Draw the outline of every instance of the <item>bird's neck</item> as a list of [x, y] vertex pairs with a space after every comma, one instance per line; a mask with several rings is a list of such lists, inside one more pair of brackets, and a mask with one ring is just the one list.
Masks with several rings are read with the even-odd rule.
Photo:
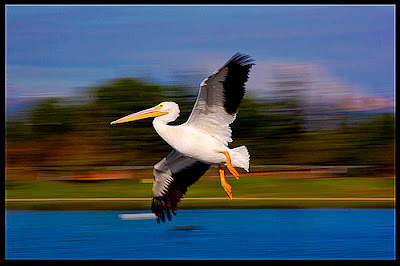
[[153, 121], [153, 125], [157, 133], [171, 146], [173, 146], [170, 144], [174, 143], [174, 138], [176, 138], [176, 134], [174, 134], [174, 128], [177, 126], [168, 125], [168, 123], [169, 123], [175, 120], [175, 119], [171, 121], [168, 119], [163, 118], [162, 120], [163, 116], [159, 117], [156, 117]]
[[162, 130], [167, 127], [169, 127], [168, 123], [171, 122], [165, 119], [162, 119], [162, 117], [156, 117], [155, 119], [154, 117], [153, 123], [152, 121], [154, 127], [158, 133], [159, 130]]

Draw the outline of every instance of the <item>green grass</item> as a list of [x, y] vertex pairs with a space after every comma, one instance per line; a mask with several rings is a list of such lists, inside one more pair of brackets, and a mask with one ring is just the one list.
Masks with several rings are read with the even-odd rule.
[[[232, 177], [226, 178], [232, 187], [233, 197], [280, 197], [291, 198], [304, 197], [313, 198], [336, 197], [342, 198], [367, 197], [386, 197], [390, 198], [395, 197], [395, 180], [388, 178], [347, 177], [325, 178], [309, 176], [290, 176], [275, 175], [271, 176], [241, 176], [238, 181]], [[10, 181], [6, 182], [6, 199], [12, 199], [21, 198], [25, 199], [34, 198], [130, 198], [141, 197], [150, 198], [152, 194], [152, 183], [142, 183], [140, 179], [127, 179], [125, 180], [93, 181], [70, 181], [40, 180]], [[360, 202], [350, 201], [239, 201], [191, 201], [181, 201], [179, 208], [298, 208], [321, 207], [379, 207], [394, 208], [394, 202], [388, 201], [381, 202], [365, 201]], [[107, 201], [85, 202], [76, 201], [72, 202], [7, 202], [6, 207], [11, 209], [150, 209], [150, 201]], [[205, 176], [187, 190], [185, 198], [196, 197], [227, 197], [221, 186], [218, 177]]]
[[139, 179], [129, 179], [127, 180], [115, 180], [93, 181], [60, 181], [38, 180], [14, 181], [10, 181], [6, 183], [6, 197], [11, 199], [14, 198], [87, 198], [100, 197], [104, 198], [111, 197], [151, 197], [152, 189], [152, 184], [146, 183], [141, 183]]

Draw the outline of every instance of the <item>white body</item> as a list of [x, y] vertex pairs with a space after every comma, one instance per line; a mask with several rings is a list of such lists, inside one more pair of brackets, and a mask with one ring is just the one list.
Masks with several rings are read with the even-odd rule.
[[[226, 164], [226, 156], [222, 153], [226, 151], [230, 154], [231, 162], [234, 167], [239, 167], [248, 171], [249, 167], [249, 155], [246, 147], [243, 146], [233, 149], [228, 148], [227, 143], [233, 140], [230, 139], [231, 131], [229, 127], [222, 127], [226, 131], [224, 135], [224, 130], [212, 130], [212, 126], [205, 128], [198, 127], [198, 123], [194, 124], [190, 123], [190, 118], [186, 123], [176, 126], [168, 125], [168, 123], [174, 121], [179, 115], [179, 108], [177, 104], [172, 102], [164, 102], [159, 105], [163, 106], [160, 110], [168, 111], [167, 115], [156, 117], [153, 121], [153, 125], [157, 133], [173, 148], [179, 152], [187, 156], [205, 163], [215, 165], [219, 165]], [[220, 132], [223, 134], [216, 134]]]
[[224, 145], [217, 139], [186, 124], [184, 124], [177, 126], [170, 126], [161, 122], [157, 117], [153, 123], [155, 129], [160, 136], [172, 147], [181, 153], [187, 156], [209, 164], [219, 164], [226, 163], [225, 155], [222, 152], [230, 149]]

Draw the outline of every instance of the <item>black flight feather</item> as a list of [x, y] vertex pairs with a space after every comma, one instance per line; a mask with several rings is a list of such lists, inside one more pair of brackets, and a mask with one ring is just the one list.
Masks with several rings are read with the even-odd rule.
[[245, 93], [245, 88], [244, 84], [247, 82], [249, 75], [250, 70], [254, 64], [252, 59], [247, 55], [236, 53], [222, 68], [228, 67], [228, 72], [225, 80], [221, 82], [224, 88], [224, 107], [227, 113], [232, 115], [237, 113], [238, 109], [243, 98]]
[[153, 197], [151, 208], [152, 212], [157, 216], [157, 221], [159, 224], [160, 220], [165, 223], [165, 216], [171, 221], [171, 217], [170, 210], [174, 216], [176, 214], [177, 206], [183, 196], [186, 192], [188, 187], [196, 182], [210, 167], [210, 165], [196, 160], [193, 164], [174, 173], [173, 172], [171, 176], [173, 180], [169, 184], [167, 189], [163, 192], [162, 196]]

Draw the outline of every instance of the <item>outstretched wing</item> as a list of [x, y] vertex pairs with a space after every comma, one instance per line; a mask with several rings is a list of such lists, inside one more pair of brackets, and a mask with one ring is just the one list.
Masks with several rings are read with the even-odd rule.
[[170, 210], [175, 216], [178, 203], [183, 196], [189, 186], [195, 183], [210, 167], [210, 165], [193, 159], [182, 154], [175, 150], [174, 150], [155, 165], [153, 171], [154, 177], [152, 206], [151, 207], [152, 211], [157, 217], [157, 222], [161, 221], [165, 223], [165, 216], [167, 216], [168, 220], [171, 220]]
[[244, 85], [247, 81], [250, 70], [253, 65], [253, 60], [247, 55], [236, 53], [228, 62], [201, 83], [198, 97], [188, 121], [186, 123], [198, 129], [203, 130], [219, 139], [226, 145], [230, 142], [232, 142], [230, 124], [235, 120], [237, 111], [245, 93], [245, 89]]

